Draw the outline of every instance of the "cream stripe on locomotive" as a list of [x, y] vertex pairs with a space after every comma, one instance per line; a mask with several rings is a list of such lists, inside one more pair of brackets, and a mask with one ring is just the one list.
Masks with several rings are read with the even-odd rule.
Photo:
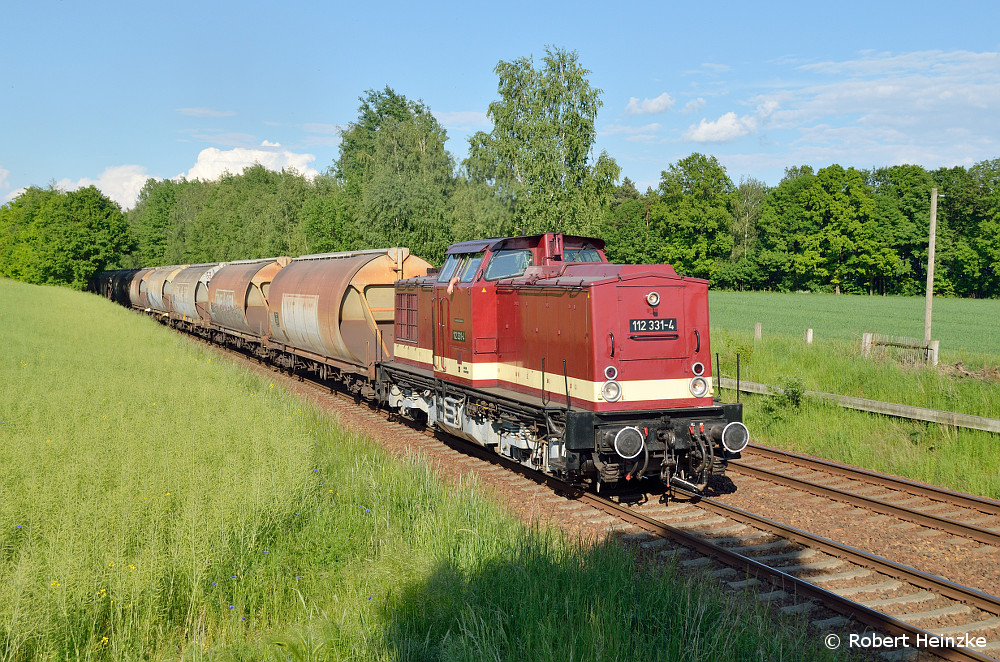
[[[541, 384], [542, 375], [541, 371], [496, 362], [482, 363], [464, 362], [460, 365], [455, 359], [437, 357], [436, 370], [475, 381], [489, 381], [496, 380], [536, 387]], [[689, 399], [693, 397], [689, 389], [690, 379], [674, 379], [646, 380], [617, 380], [622, 386], [622, 395], [618, 402], [658, 401], [677, 399]], [[595, 403], [604, 402], [601, 392], [604, 382], [596, 382], [578, 378], [570, 377], [568, 383], [571, 397]], [[431, 350], [394, 342], [394, 356], [430, 365], [434, 358]], [[564, 375], [545, 371], [545, 390], [552, 396], [566, 396]], [[709, 391], [704, 398], [712, 395], [712, 383], [709, 379]]]

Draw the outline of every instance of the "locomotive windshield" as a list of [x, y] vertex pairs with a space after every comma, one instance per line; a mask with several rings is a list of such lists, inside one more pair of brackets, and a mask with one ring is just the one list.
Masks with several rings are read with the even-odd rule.
[[485, 271], [484, 278], [488, 280], [495, 280], [522, 275], [527, 268], [532, 265], [533, 261], [531, 250], [523, 249], [510, 249], [508, 250], [500, 250], [494, 253]]

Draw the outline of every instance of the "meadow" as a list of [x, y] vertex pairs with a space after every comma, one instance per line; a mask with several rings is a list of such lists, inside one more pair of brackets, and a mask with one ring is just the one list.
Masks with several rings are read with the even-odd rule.
[[473, 481], [443, 484], [420, 458], [392, 459], [374, 442], [347, 431], [262, 376], [239, 369], [200, 344], [97, 297], [57, 288], [30, 286], [0, 279], [0, 438], [5, 480], [0, 483], [0, 660], [144, 660], [153, 659], [398, 660], [833, 659], [816, 634], [807, 634], [801, 621], [778, 622], [751, 597], [722, 596], [712, 582], [680, 576], [674, 567], [649, 563], [630, 549], [611, 543], [586, 545], [554, 530], [528, 527], [511, 517]]
[[[860, 344], [862, 333], [869, 332], [922, 339], [924, 334], [924, 315], [925, 299], [921, 297], [842, 295], [833, 294], [712, 291], [709, 296], [711, 318], [715, 328], [752, 333], [756, 322], [762, 322], [764, 336], [793, 336], [801, 338], [806, 328], [813, 328], [815, 340], [842, 340]], [[965, 360], [977, 365], [991, 357], [995, 363], [1000, 360], [1000, 299], [965, 299], [946, 297], [935, 297], [932, 304], [932, 338], [940, 341], [942, 360]]]
[[[971, 371], [1000, 365], [1000, 345], [994, 321], [1000, 319], [1000, 301], [935, 299], [934, 338], [941, 338], [941, 365], [936, 368], [886, 358], [871, 360], [860, 358], [860, 334], [865, 331], [922, 337], [923, 298], [839, 296], [833, 295], [714, 292], [710, 295], [713, 352], [718, 352], [722, 376], [735, 377], [737, 352], [740, 356], [741, 379], [788, 388], [792, 398], [741, 395], [746, 419], [755, 441], [1000, 499], [1000, 454], [996, 453], [998, 435], [848, 410], [797, 396], [804, 390], [820, 391], [1000, 419], [1000, 383], [995, 378], [959, 376], [948, 366], [960, 360]], [[814, 342], [808, 346], [801, 335], [805, 328], [814, 328]], [[762, 340], [754, 340], [754, 322], [763, 323]], [[723, 390], [723, 399], [736, 400], [732, 390]]]

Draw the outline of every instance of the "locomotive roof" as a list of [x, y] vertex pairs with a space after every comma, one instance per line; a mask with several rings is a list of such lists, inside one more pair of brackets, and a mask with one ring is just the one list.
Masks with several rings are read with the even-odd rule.
[[[447, 249], [446, 254], [481, 252], [486, 249], [497, 249], [503, 242], [526, 241], [535, 240], [536, 242], [548, 235], [560, 233], [542, 233], [540, 234], [471, 240], [454, 244]], [[604, 249], [605, 243], [602, 239], [570, 235], [563, 235], [564, 245], [575, 246], [589, 245], [595, 248]]]

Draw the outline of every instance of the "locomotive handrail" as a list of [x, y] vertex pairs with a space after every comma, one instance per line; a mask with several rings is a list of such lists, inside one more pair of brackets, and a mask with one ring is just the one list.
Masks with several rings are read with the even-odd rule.
[[579, 285], [562, 284], [544, 285], [539, 285], [531, 283], [509, 283], [505, 284], [499, 281], [496, 286], [497, 290], [506, 289], [514, 290], [521, 289], [526, 289], [545, 290], [547, 289], [559, 291], [572, 290], [583, 290], [587, 281], [581, 280]]

